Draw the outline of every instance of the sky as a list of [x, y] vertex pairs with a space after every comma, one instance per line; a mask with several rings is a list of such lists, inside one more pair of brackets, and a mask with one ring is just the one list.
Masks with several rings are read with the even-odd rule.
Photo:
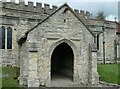
[[[66, 2], [67, 2], [70, 7], [74, 9], [76, 9], [88, 11], [95, 17], [99, 11], [103, 11], [105, 16], [106, 16], [106, 19], [111, 21], [115, 21], [115, 17], [116, 17], [118, 22], [118, 2], [120, 2], [120, 0], [25, 0], [25, 4], [29, 3], [27, 2], [30, 1], [34, 2], [34, 5], [36, 5], [36, 2], [40, 2], [44, 4], [45, 3], [50, 4], [50, 6], [54, 5], [58, 6], [58, 7]], [[19, 0], [16, 0], [17, 3]], [[120, 5], [119, 6], [120, 8]]]

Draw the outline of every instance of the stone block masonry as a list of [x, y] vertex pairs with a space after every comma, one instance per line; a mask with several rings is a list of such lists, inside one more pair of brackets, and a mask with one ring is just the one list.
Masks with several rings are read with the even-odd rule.
[[[55, 74], [60, 73], [70, 78], [74, 84], [92, 85], [91, 86], [99, 84], [99, 77], [97, 71], [97, 59], [102, 61], [103, 57], [103, 49], [102, 51], [103, 43], [103, 32], [101, 28], [104, 22], [105, 22], [106, 28], [104, 33], [105, 37], [105, 49], [106, 61], [108, 60], [113, 61], [114, 55], [115, 53], [119, 54], [119, 50], [115, 51], [114, 48], [114, 41], [120, 41], [116, 39], [116, 23], [108, 21], [102, 21], [95, 20], [90, 18], [91, 14], [90, 12], [81, 10], [73, 9], [68, 5], [66, 3], [59, 7], [53, 5], [51, 9], [49, 4], [36, 3], [36, 6], [33, 5], [33, 2], [28, 2], [27, 6], [23, 0], [16, 4], [13, 0], [11, 2], [1, 2], [0, 9], [1, 10], [0, 14], [0, 18], [3, 22], [0, 22], [0, 26], [4, 26], [6, 34], [7, 35], [7, 28], [10, 27], [12, 28], [12, 49], [7, 49], [7, 36], [5, 40], [5, 49], [0, 49], [1, 55], [0, 53], [0, 58], [3, 65], [12, 65], [19, 66], [20, 68], [19, 84], [24, 85], [29, 87], [50, 86], [52, 87], [53, 80], [55, 79]], [[118, 44], [116, 48], [120, 49], [119, 48]], [[119, 39], [119, 34], [118, 37]]]
[[[58, 8], [58, 7], [54, 5], [53, 4], [51, 9], [49, 4], [46, 4], [42, 5], [42, 3], [36, 3], [36, 6], [33, 5], [33, 2], [28, 2], [28, 6], [27, 4], [26, 6], [24, 1], [18, 3], [12, 2], [4, 2], [6, 1], [2, 2], [2, 5], [1, 5], [3, 9], [7, 9], [11, 11], [14, 11], [14, 13], [22, 12], [23, 13], [28, 13], [27, 17], [28, 16], [29, 18], [29, 14], [30, 16], [32, 12], [33, 16], [36, 15], [45, 15], [45, 14], [49, 15]], [[82, 16], [90, 17], [90, 12], [88, 11], [84, 11], [80, 10], [80, 11], [76, 9], [74, 9], [75, 13], [76, 13]], [[23, 15], [24, 17], [24, 14]]]

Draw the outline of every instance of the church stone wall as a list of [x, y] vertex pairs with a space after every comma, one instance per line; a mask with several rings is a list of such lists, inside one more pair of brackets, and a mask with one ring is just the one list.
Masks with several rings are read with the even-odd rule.
[[19, 67], [19, 64], [16, 64], [16, 61], [18, 61], [18, 43], [17, 42], [20, 36], [24, 34], [25, 32], [26, 31], [35, 25], [37, 22], [29, 22], [28, 20], [20, 18], [18, 19], [13, 19], [12, 17], [8, 18], [7, 17], [3, 17], [2, 20], [2, 24], [0, 26], [4, 26], [5, 28], [10, 27], [12, 28], [12, 36], [13, 34], [12, 39], [12, 49], [1, 49], [2, 53], [3, 66], [4, 65], [18, 65]]
[[[10, 27], [8, 26], [12, 27], [14, 33], [13, 36], [14, 36], [13, 39], [13, 48], [10, 50], [0, 50], [2, 51], [2, 55], [0, 56], [2, 56], [3, 64], [6, 65], [18, 65], [19, 67], [18, 58], [19, 60], [18, 56], [19, 58], [18, 51], [18, 46], [17, 42], [20, 37], [24, 35], [25, 32], [33, 27], [39, 22], [41, 21], [52, 13], [57, 9], [57, 6], [52, 6], [52, 7], [51, 9], [49, 4], [44, 4], [42, 8], [42, 3], [37, 3], [36, 6], [33, 6], [33, 2], [29, 2], [26, 6], [24, 2], [14, 3], [16, 2], [7, 2], [3, 1], [5, 2], [0, 2], [1, 6], [0, 4], [0, 17], [1, 21], [0, 24], [1, 26]], [[83, 11], [80, 11], [75, 9], [74, 11], [81, 16], [90, 16], [90, 14], [87, 10], [87, 12]]]
[[[5, 50], [1, 50], [3, 54], [2, 57], [3, 63], [5, 64], [9, 58], [11, 54], [12, 56], [11, 61], [8, 61], [7, 65], [15, 65], [16, 61], [20, 61], [18, 59], [18, 47], [17, 40], [21, 37], [19, 36], [23, 36], [25, 32], [33, 27], [39, 22], [41, 21], [52, 13], [57, 9], [57, 6], [52, 6], [52, 8], [51, 9], [49, 4], [46, 4], [42, 5], [41, 3], [37, 3], [34, 7], [32, 2], [27, 3], [29, 4], [27, 5], [26, 6], [24, 2], [14, 3], [16, 2], [2, 2], [0, 7], [1, 11], [0, 18], [2, 22], [0, 23], [2, 27], [4, 24], [6, 28], [7, 27], [11, 26], [13, 29], [14, 34], [13, 41], [13, 49], [11, 51]], [[90, 17], [90, 12], [86, 11], [87, 12], [80, 10], [74, 9], [74, 11], [88, 27], [89, 27], [92, 32], [97, 31], [101, 32], [99, 40], [99, 48], [98, 59], [100, 63], [102, 62], [103, 58], [103, 44], [102, 25], [103, 27], [104, 23], [107, 28], [105, 28], [105, 51], [106, 61], [111, 62], [114, 60], [114, 41], [116, 38], [116, 23], [111, 22], [107, 22], [106, 20], [105, 24], [103, 21], [89, 20]], [[87, 40], [90, 41], [90, 38], [88, 37]], [[90, 35], [86, 35], [85, 37], [86, 37]], [[86, 20], [87, 18], [88, 20]], [[13, 58], [13, 62], [12, 60]], [[49, 37], [49, 34], [48, 35]]]
[[109, 62], [113, 63], [115, 59], [114, 60], [115, 52], [114, 54], [115, 50], [115, 46], [116, 34], [116, 30], [115, 32], [116, 27], [115, 29], [105, 29], [104, 34], [104, 38], [103, 37], [103, 30], [101, 34], [100, 33], [99, 43], [99, 47], [98, 60], [101, 61], [103, 60], [103, 38], [104, 40], [105, 44], [104, 42], [105, 46], [105, 50], [104, 48], [105, 53], [105, 57], [106, 63], [111, 63]]
[[120, 59], [120, 34], [117, 34], [117, 43], [118, 41], [117, 46], [117, 60], [119, 63]]
[[[90, 28], [96, 35], [96, 37], [98, 33], [99, 35], [99, 40], [98, 44], [99, 42], [98, 47], [98, 58], [97, 56], [98, 60], [98, 63], [103, 63], [103, 40], [105, 43], [104, 42], [105, 46], [105, 50], [104, 48], [105, 53], [105, 57], [106, 63], [114, 63], [115, 59], [116, 61], [115, 56], [115, 50], [116, 52], [115, 45], [115, 41], [117, 38], [116, 32], [117, 30], [117, 23], [115, 22], [108, 21], [104, 21], [90, 20], [89, 24]], [[103, 25], [104, 27], [104, 31], [103, 30]], [[104, 33], [104, 37], [103, 34], [103, 32]]]
[[[95, 60], [94, 58], [90, 60], [89, 52], [89, 44], [93, 43], [94, 42], [94, 38], [90, 32], [87, 29], [75, 16], [72, 12], [68, 10], [66, 13], [62, 13], [66, 7], [64, 7], [52, 16], [42, 23], [37, 27], [29, 33], [26, 42], [23, 44], [28, 44], [26, 48], [29, 48], [27, 57], [28, 55], [28, 65], [27, 74], [28, 74], [27, 78], [25, 78], [29, 87], [33, 87], [42, 85], [45, 86], [52, 86], [51, 82], [51, 58], [53, 50], [60, 44], [63, 43], [63, 42], [68, 44], [72, 49], [74, 54], [74, 59], [73, 57], [74, 62], [74, 66], [73, 81], [78, 84], [88, 84], [88, 81], [91, 81], [91, 84], [95, 85], [98, 84], [98, 79], [97, 68], [95, 64], [94, 66], [94, 62], [96, 65], [98, 63], [93, 60]], [[21, 72], [20, 81], [22, 82], [24, 79], [24, 73]], [[23, 60], [26, 60], [23, 58], [21, 59], [23, 64], [27, 63]], [[92, 75], [89, 75], [88, 70], [91, 70], [90, 73]], [[22, 72], [26, 71], [27, 70], [21, 69]], [[93, 55], [95, 57], [96, 57], [94, 53]], [[21, 46], [25, 47], [24, 45]], [[25, 50], [24, 53], [26, 53]], [[19, 55], [22, 56], [22, 55], [23, 54]], [[66, 18], [66, 22], [65, 20]], [[33, 64], [34, 62], [34, 66]]]

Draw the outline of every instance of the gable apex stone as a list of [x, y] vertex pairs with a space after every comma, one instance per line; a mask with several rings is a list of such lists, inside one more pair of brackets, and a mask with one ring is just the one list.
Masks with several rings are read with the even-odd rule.
[[[27, 36], [29, 33], [30, 32], [36, 28], [37, 27], [48, 19], [53, 15], [59, 11], [61, 9], [66, 6], [67, 7], [69, 11], [71, 11], [78, 20], [82, 23], [93, 36], [94, 38], [95, 36], [92, 31], [88, 28], [89, 27], [85, 25], [85, 24], [81, 19], [73, 10], [66, 2], [62, 5], [51, 14], [47, 17], [41, 21], [36, 25], [32, 28], [25, 32], [25, 36]], [[18, 41], [19, 43], [20, 38]]]

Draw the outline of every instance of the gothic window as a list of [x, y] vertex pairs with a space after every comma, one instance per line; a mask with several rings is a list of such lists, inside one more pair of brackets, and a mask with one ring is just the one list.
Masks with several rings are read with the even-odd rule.
[[97, 48], [99, 51], [99, 33], [97, 36]]
[[9, 27], [7, 29], [7, 49], [12, 49], [12, 29], [13, 28]]
[[0, 29], [0, 49], [12, 49], [12, 29], [13, 28], [9, 27], [7, 29], [3, 26], [1, 26]]
[[2, 49], [2, 30], [0, 26], [0, 49]]
[[1, 27], [0, 28], [0, 49], [5, 49], [5, 27], [3, 26]]

